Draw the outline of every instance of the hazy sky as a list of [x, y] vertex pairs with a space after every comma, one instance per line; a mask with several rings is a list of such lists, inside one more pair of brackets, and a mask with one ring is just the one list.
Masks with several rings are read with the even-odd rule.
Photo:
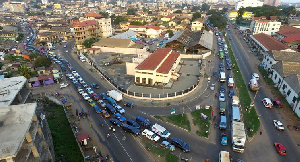
[[300, 0], [280, 0], [280, 2], [284, 2], [295, 3], [300, 3]]

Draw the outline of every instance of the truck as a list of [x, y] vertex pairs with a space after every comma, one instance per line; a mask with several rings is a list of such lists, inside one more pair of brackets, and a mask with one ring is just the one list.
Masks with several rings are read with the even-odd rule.
[[230, 157], [229, 152], [225, 151], [220, 151], [219, 156], [219, 162], [230, 162]]
[[219, 78], [220, 82], [224, 82], [222, 83], [226, 82], [226, 77], [225, 72], [220, 72], [220, 80]]
[[256, 77], [255, 79], [254, 77], [250, 80], [249, 85], [250, 90], [254, 91], [258, 91], [259, 90], [259, 86]]
[[154, 124], [151, 128], [152, 131], [160, 136], [160, 137], [165, 138], [170, 138], [168, 137], [172, 134], [170, 133], [166, 130], [167, 129], [162, 126], [156, 123], [157, 124]]
[[234, 105], [232, 105], [232, 121], [240, 121], [241, 117], [240, 115], [240, 111], [239, 107], [238, 107]]
[[224, 115], [226, 110], [226, 102], [225, 101], [221, 101], [220, 103], [219, 101], [220, 113], [222, 115]]
[[118, 102], [122, 100], [123, 98], [122, 99], [122, 94], [119, 92], [115, 90], [111, 90], [107, 92], [108, 97], [109, 96]]
[[244, 124], [243, 122], [233, 121], [232, 122], [232, 127], [231, 131], [232, 139], [232, 145], [233, 151], [237, 152], [242, 153], [244, 152], [246, 137], [245, 129], [244, 128]]
[[237, 96], [233, 96], [232, 99], [232, 105], [235, 106], [239, 107], [239, 102], [240, 102], [238, 97]]

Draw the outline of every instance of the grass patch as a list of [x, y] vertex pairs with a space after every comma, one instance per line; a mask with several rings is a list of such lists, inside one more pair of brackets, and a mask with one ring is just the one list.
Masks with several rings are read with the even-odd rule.
[[[209, 129], [211, 117], [212, 108], [208, 108], [210, 109], [204, 109], [196, 110], [192, 112], [191, 113], [192, 117], [193, 115], [193, 124], [196, 126], [198, 126], [199, 130], [196, 131], [197, 135], [208, 138], [209, 134], [210, 133], [206, 133], [210, 130]], [[202, 113], [206, 115], [207, 115], [207, 119], [202, 118], [200, 115]]]
[[189, 121], [186, 114], [177, 114], [177, 115], [161, 116], [153, 116], [156, 118], [163, 121], [166, 121], [173, 124], [177, 126], [185, 129], [189, 131], [191, 130], [190, 122]]
[[49, 115], [47, 115], [47, 119], [51, 132], [53, 139], [54, 148], [55, 154], [55, 161], [72, 161], [77, 162], [83, 161], [83, 157], [81, 153], [69, 123], [64, 112], [64, 110], [62, 106], [58, 106], [50, 105], [52, 106], [47, 106], [45, 107], [45, 111], [49, 113]]
[[246, 128], [247, 135], [251, 137], [257, 132], [260, 126], [260, 124], [256, 110], [253, 108], [250, 109], [250, 111], [248, 110], [251, 103], [251, 100], [250, 95], [249, 95], [247, 86], [246, 86], [243, 78], [239, 68], [228, 40], [226, 36], [225, 39], [228, 46], [229, 57], [233, 66], [234, 65], [236, 66], [232, 67], [232, 71], [235, 78], [235, 83], [239, 93], [240, 98], [240, 102], [244, 119], [244, 123]]
[[169, 150], [165, 149], [161, 147], [157, 147], [155, 144], [154, 146], [152, 142], [151, 144], [150, 142], [143, 139], [142, 138], [142, 143], [144, 143], [146, 147], [148, 147], [153, 154], [160, 155], [161, 157], [165, 157], [165, 161], [168, 162], [178, 162], [179, 158], [175, 155]]

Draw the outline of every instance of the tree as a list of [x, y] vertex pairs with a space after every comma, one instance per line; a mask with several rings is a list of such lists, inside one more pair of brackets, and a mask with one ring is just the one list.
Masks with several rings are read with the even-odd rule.
[[227, 22], [225, 18], [226, 17], [224, 17], [219, 13], [215, 13], [217, 14], [212, 14], [209, 18], [209, 22], [213, 24], [214, 24], [214, 26], [219, 28], [220, 29], [224, 29], [224, 28], [227, 24]]
[[13, 62], [14, 58], [14, 56], [10, 54], [9, 54], [5, 56], [5, 59], [11, 61], [9, 62]]
[[182, 14], [182, 10], [177, 10], [173, 13]]
[[30, 71], [28, 69], [26, 65], [23, 65], [18, 68], [19, 74], [23, 76], [28, 79], [31, 77]]
[[200, 11], [201, 7], [200, 9], [200, 6], [193, 6], [191, 10], [191, 12], [196, 12]]
[[203, 5], [202, 3], [201, 10], [202, 11], [208, 11], [210, 9], [210, 5], [209, 5], [205, 3]]
[[129, 25], [141, 25], [142, 26], [144, 24], [138, 21], [133, 21], [129, 23], [131, 24]]
[[143, 8], [143, 12], [147, 12], [149, 10], [147, 8], [143, 7], [142, 10]]
[[243, 21], [243, 19], [242, 15], [244, 14], [245, 10], [244, 6], [243, 8], [242, 6], [238, 11], [238, 15], [236, 19], [236, 23], [239, 24]]
[[39, 56], [39, 58], [38, 56], [34, 62], [35, 67], [40, 67], [45, 66], [46, 67], [50, 67], [51, 63], [52, 65], [51, 59], [44, 56]]
[[136, 10], [133, 8], [129, 8], [127, 11], [127, 15], [135, 15], [136, 14]]
[[31, 60], [32, 60], [38, 57], [38, 53], [34, 51], [35, 52], [32, 52], [29, 56]]
[[222, 14], [225, 14], [228, 10], [228, 8], [224, 8], [221, 10]]
[[108, 18], [109, 17], [109, 13], [100, 11], [99, 14], [101, 14], [104, 18]]
[[94, 38], [90, 38], [90, 39], [84, 41], [82, 44], [83, 45], [87, 48], [91, 48], [92, 44], [96, 42]]
[[2, 28], [4, 27], [0, 26], [0, 30], [4, 29]]
[[119, 25], [120, 22], [128, 21], [126, 18], [121, 16], [117, 16], [113, 21], [114, 26], [115, 25]]
[[24, 34], [20, 33], [19, 32], [17, 39], [16, 37], [16, 41], [19, 41], [23, 39], [24, 38]]
[[201, 18], [201, 13], [199, 12], [197, 12], [193, 14], [192, 21], [197, 20], [195, 19]]
[[174, 34], [172, 30], [167, 30], [166, 33], [169, 33], [169, 38], [171, 38]]
[[282, 9], [283, 14], [284, 14], [288, 17], [291, 15], [295, 15], [296, 14], [296, 10], [295, 6], [290, 6]]

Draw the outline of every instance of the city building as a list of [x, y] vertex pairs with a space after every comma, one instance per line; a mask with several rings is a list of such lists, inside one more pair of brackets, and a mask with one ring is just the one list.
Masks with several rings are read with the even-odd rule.
[[282, 25], [284, 26], [281, 26], [278, 32], [276, 32], [275, 38], [280, 41], [282, 41], [282, 39], [295, 35], [298, 35], [300, 32], [300, 28], [296, 28], [291, 26], [286, 25]]
[[97, 21], [99, 26], [100, 32], [99, 36], [102, 38], [106, 38], [111, 36], [112, 34], [111, 18], [105, 18], [101, 15], [96, 13], [91, 12], [85, 15], [85, 20], [95, 20]]
[[156, 26], [146, 26], [146, 32], [145, 33], [148, 38], [155, 38], [159, 37], [162, 33], [162, 29], [160, 27]]
[[135, 68], [135, 84], [140, 85], [150, 86], [159, 85], [164, 85], [168, 83], [169, 83], [170, 79], [178, 80], [177, 79], [179, 75], [175, 71], [175, 70], [180, 61], [180, 53], [176, 52], [173, 52], [172, 49], [168, 48], [160, 48], [158, 49]]
[[254, 35], [259, 33], [263, 33], [268, 35], [272, 35], [276, 34], [277, 30], [278, 32], [281, 25], [281, 22], [280, 22], [276, 20], [266, 20], [265, 17], [255, 17], [253, 21], [251, 23], [250, 28], [253, 36]]
[[87, 20], [77, 23], [73, 24], [73, 26], [75, 34], [75, 39], [77, 47], [82, 48], [82, 43], [86, 40], [90, 39], [91, 38], [95, 38], [95, 39], [99, 38], [100, 31], [98, 23], [96, 20]]
[[264, 4], [277, 7], [279, 4], [279, 0], [264, 0]]
[[204, 28], [204, 24], [203, 26], [204, 20], [200, 18], [198, 19], [197, 19], [192, 22], [191, 29], [193, 31], [199, 31], [203, 29]]
[[[11, 162], [15, 161], [18, 162], [47, 161], [54, 161], [54, 156], [50, 151], [48, 142], [47, 142], [42, 130], [41, 124], [37, 116], [36, 113], [37, 103], [29, 103], [25, 104], [5, 106], [1, 105], [0, 109], [1, 113], [0, 114], [0, 144], [1, 142], [0, 149], [1, 149], [0, 156], [0, 162]], [[45, 118], [43, 115], [42, 120]], [[13, 90], [12, 88], [9, 89]]]
[[237, 11], [242, 7], [246, 8], [247, 7], [259, 7], [263, 6], [264, 2], [262, 2], [258, 0], [239, 0], [241, 1], [237, 1], [235, 5], [235, 10]]

